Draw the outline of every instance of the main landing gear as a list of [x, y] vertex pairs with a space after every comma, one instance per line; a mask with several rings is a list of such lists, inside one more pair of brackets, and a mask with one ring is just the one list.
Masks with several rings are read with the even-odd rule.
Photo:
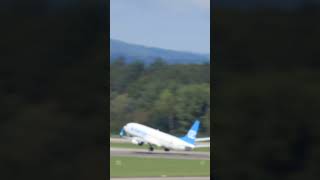
[[154, 147], [153, 149], [152, 145], [149, 145], [149, 150], [150, 152], [154, 151]]

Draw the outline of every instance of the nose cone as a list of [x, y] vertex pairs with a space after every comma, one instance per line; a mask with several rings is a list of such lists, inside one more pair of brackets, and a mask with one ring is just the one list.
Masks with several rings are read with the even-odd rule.
[[124, 131], [129, 132], [131, 127], [132, 127], [132, 123], [129, 123], [127, 124], [123, 127]]
[[126, 131], [128, 131], [129, 127], [128, 129], [128, 124], [127, 124], [122, 128]]

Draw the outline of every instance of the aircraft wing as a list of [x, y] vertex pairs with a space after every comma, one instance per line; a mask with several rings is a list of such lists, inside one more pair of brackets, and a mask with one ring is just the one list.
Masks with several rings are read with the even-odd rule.
[[158, 140], [152, 137], [148, 136], [144, 137], [146, 138], [143, 138], [145, 143], [147, 143], [158, 146], [159, 147], [163, 146], [158, 142]]
[[210, 137], [206, 137], [204, 138], [197, 138], [196, 137], [195, 142], [201, 142], [210, 141]]
[[134, 143], [132, 144], [137, 144], [144, 143], [144, 139], [137, 137], [122, 137], [125, 139], [129, 142]]

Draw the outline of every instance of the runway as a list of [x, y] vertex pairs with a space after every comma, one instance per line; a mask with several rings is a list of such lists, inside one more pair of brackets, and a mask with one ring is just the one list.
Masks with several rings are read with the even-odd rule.
[[146, 177], [144, 178], [112, 178], [109, 180], [210, 180], [210, 177]]
[[139, 157], [158, 158], [179, 159], [187, 159], [206, 160], [210, 160], [210, 152], [204, 152], [184, 151], [170, 151], [168, 152], [157, 150], [150, 152], [146, 149], [140, 149], [120, 148], [110, 148], [110, 156], [120, 156], [135, 157]]
[[110, 138], [110, 143], [129, 143], [131, 142], [127, 139], [121, 138]]

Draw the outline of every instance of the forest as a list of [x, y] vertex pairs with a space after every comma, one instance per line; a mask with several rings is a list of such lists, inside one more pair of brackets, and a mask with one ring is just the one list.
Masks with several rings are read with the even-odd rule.
[[197, 118], [201, 121], [201, 129], [199, 133], [203, 135], [210, 135], [210, 64], [166, 64], [164, 60], [160, 59], [155, 60], [152, 64], [147, 65], [140, 61], [136, 61], [128, 65], [123, 58], [118, 58], [110, 63], [110, 128], [111, 134], [118, 134], [122, 126], [129, 122], [136, 122], [151, 126], [167, 132], [180, 135], [186, 133], [193, 121]]

